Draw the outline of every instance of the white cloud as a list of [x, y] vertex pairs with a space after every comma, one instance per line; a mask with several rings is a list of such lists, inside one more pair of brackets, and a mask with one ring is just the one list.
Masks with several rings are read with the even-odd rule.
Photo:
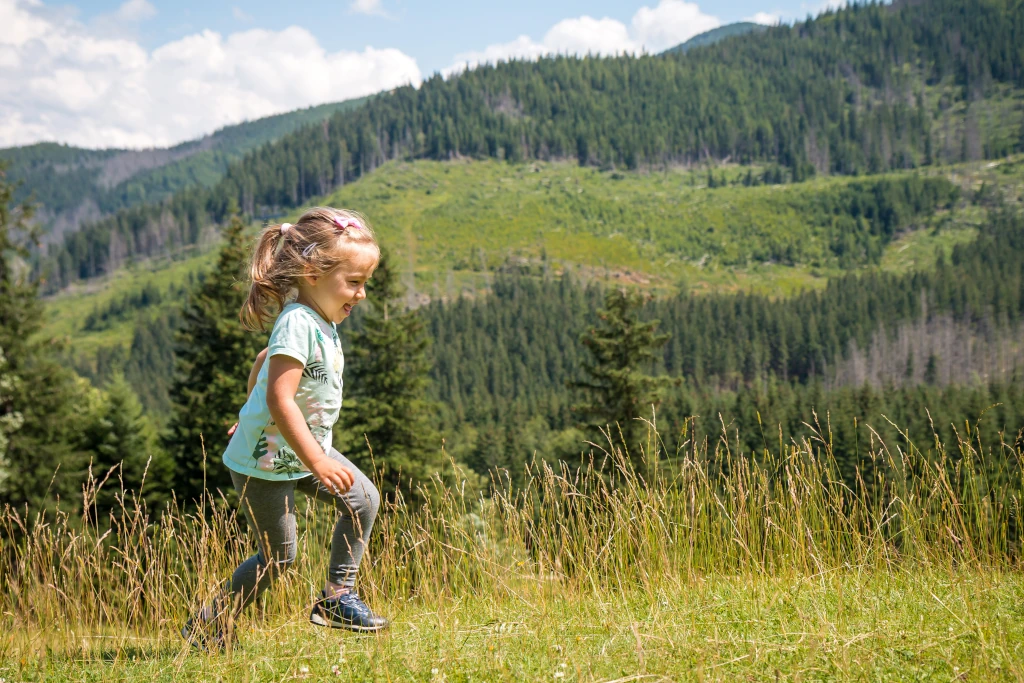
[[[209, 30], [193, 34], [148, 51], [134, 40], [122, 37], [101, 37], [69, 15], [51, 11], [37, 0], [0, 0], [0, 67], [0, 146], [19, 145], [41, 140], [56, 140], [89, 147], [143, 147], [167, 145], [199, 136], [226, 125], [315, 104], [361, 96], [407, 83], [419, 84], [422, 75], [414, 59], [396, 49], [327, 52], [304, 28], [292, 27], [277, 31], [255, 29], [224, 35]], [[127, 16], [144, 17], [146, 2], [130, 1]]]
[[121, 21], [130, 22], [139, 22], [151, 18], [156, 15], [156, 10], [154, 6], [146, 0], [129, 0], [121, 5], [115, 13], [115, 17]]
[[350, 5], [350, 10], [355, 13], [382, 16], [386, 16], [381, 4], [381, 0], [354, 0]]
[[234, 18], [238, 21], [245, 23], [251, 23], [254, 21], [254, 17], [250, 14], [246, 12], [238, 6], [232, 6], [232, 14]]
[[618, 21], [610, 18], [596, 19], [586, 16], [562, 20], [550, 29], [545, 35], [543, 44], [552, 52], [576, 54], [617, 54], [625, 52], [633, 52], [637, 50], [637, 44], [631, 37], [625, 25]]
[[632, 20], [633, 36], [650, 52], [658, 52], [674, 46], [694, 36], [722, 25], [718, 18], [703, 13], [697, 4], [674, 0], [662, 0], [656, 8], [642, 7], [637, 11]]
[[456, 55], [454, 64], [442, 73], [449, 74], [478, 64], [513, 58], [536, 58], [546, 54], [560, 53], [609, 55], [622, 53], [659, 52], [682, 42], [696, 35], [720, 26], [721, 22], [717, 17], [703, 13], [697, 4], [680, 0], [661, 0], [656, 7], [641, 7], [633, 16], [629, 27], [615, 19], [607, 18], [597, 19], [587, 16], [562, 20], [550, 28], [539, 43], [524, 35], [508, 43], [493, 44], [480, 51], [467, 52]]
[[761, 11], [756, 13], [753, 15], [744, 19], [746, 21], [764, 25], [773, 26], [778, 24], [781, 19], [781, 15], [777, 13], [770, 13]]

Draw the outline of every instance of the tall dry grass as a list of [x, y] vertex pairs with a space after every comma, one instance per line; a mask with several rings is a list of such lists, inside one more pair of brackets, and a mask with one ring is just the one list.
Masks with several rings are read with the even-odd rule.
[[[552, 590], [663, 586], [717, 573], [757, 575], [790, 571], [810, 575], [846, 567], [865, 571], [928, 567], [1016, 567], [1020, 556], [1022, 453], [1006, 443], [988, 451], [965, 436], [948, 448], [937, 440], [926, 451], [874, 441], [869, 446], [854, 485], [842, 481], [826, 425], [804, 442], [785, 445], [777, 452], [739, 453], [724, 430], [718, 439], [696, 438], [689, 422], [681, 449], [668, 453], [651, 423], [639, 473], [619, 447], [596, 448], [578, 462], [553, 465], [535, 459], [520, 490], [509, 490], [498, 471], [490, 496], [473, 495], [459, 473], [427, 483], [417, 504], [399, 497], [384, 508], [359, 582], [372, 601], [428, 600], [468, 594], [513, 598], [526, 583], [551, 585]], [[7, 507], [0, 515], [0, 617], [5, 631], [113, 638], [163, 633], [178, 626], [255, 547], [222, 497], [210, 496], [193, 512], [173, 504], [156, 517], [129, 492], [120, 496], [118, 512], [101, 521], [87, 510], [79, 519], [62, 514], [51, 520]], [[298, 559], [258, 608], [272, 617], [304, 612], [323, 578], [332, 521], [316, 504], [303, 507]], [[95, 501], [97, 482], [90, 482], [85, 499]], [[14, 641], [0, 639], [0, 650]]]

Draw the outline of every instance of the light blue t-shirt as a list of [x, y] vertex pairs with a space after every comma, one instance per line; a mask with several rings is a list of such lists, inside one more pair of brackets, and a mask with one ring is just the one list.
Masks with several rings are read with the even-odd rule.
[[313, 436], [328, 453], [332, 443], [332, 428], [338, 418], [342, 399], [343, 352], [335, 328], [306, 306], [294, 302], [285, 306], [276, 321], [270, 336], [267, 359], [260, 371], [255, 385], [239, 415], [238, 426], [223, 455], [223, 462], [228, 468], [241, 474], [267, 480], [289, 480], [310, 476], [309, 472], [278, 430], [267, 406], [267, 388], [269, 361], [274, 355], [286, 355], [303, 363], [304, 369], [294, 398]]

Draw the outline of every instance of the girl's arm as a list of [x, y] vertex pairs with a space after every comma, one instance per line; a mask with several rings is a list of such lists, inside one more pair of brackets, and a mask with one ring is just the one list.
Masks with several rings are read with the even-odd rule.
[[301, 378], [304, 365], [296, 359], [281, 354], [271, 357], [269, 363], [267, 391], [267, 404], [272, 417], [280, 432], [302, 462], [325, 487], [343, 493], [350, 489], [354, 481], [352, 473], [336, 461], [328, 457], [311, 433], [299, 408], [294, 399]]
[[[257, 381], [259, 373], [266, 359], [268, 348], [264, 348], [257, 356], [252, 367], [248, 378], [247, 391], [247, 398], [251, 393]], [[236, 421], [227, 432], [228, 436], [232, 436], [237, 428], [238, 424]]]
[[264, 348], [257, 356], [251, 369], [248, 379], [247, 392], [247, 396], [251, 393], [257, 381], [261, 369], [266, 359], [268, 348]]

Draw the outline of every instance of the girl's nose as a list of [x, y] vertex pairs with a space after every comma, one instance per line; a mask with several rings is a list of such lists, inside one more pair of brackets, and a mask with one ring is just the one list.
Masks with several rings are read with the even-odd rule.
[[360, 286], [356, 293], [356, 299], [361, 300], [365, 299], [366, 295], [365, 286]]

